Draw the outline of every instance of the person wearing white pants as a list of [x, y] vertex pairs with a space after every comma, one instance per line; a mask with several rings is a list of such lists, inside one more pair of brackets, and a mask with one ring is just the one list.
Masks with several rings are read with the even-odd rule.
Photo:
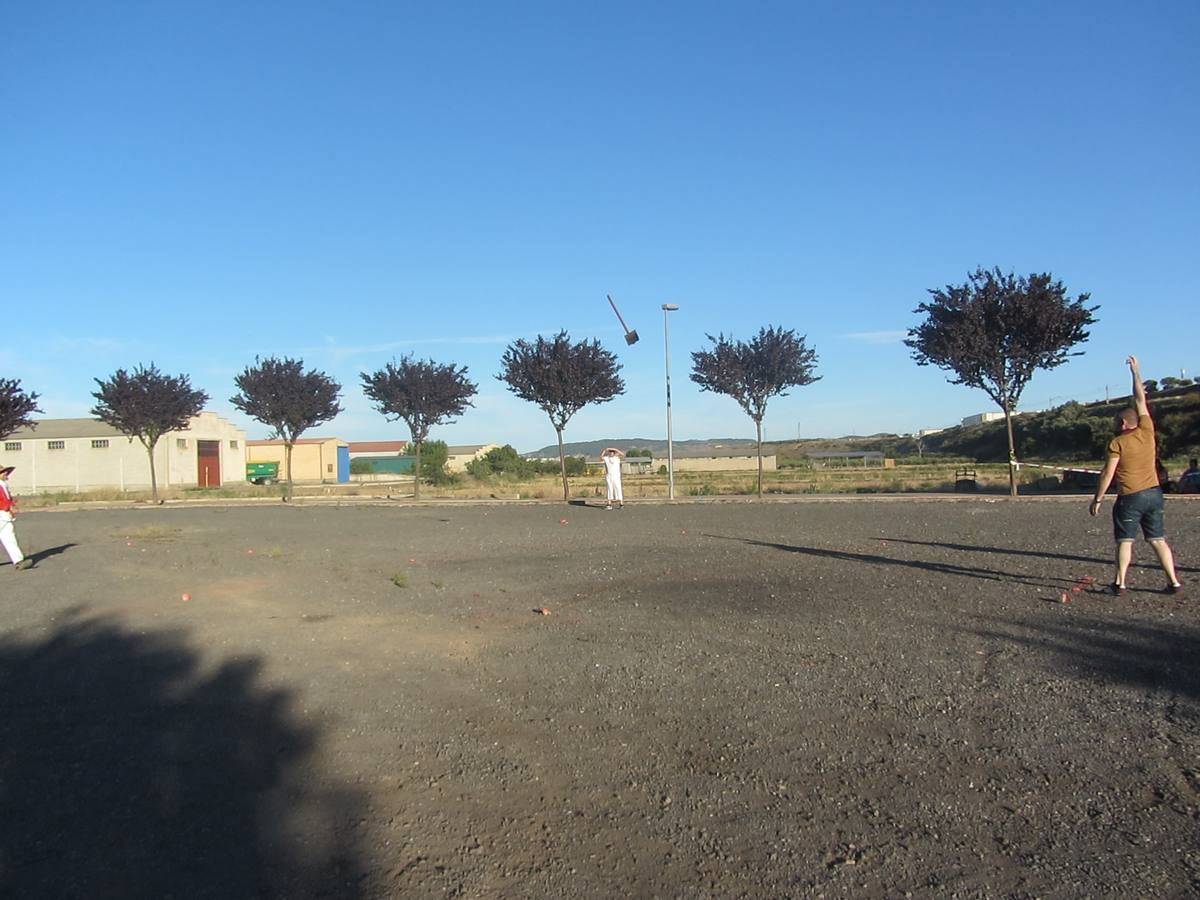
[[15, 502], [12, 497], [8, 484], [8, 479], [15, 467], [0, 468], [0, 543], [8, 554], [16, 570], [26, 569], [32, 567], [32, 561], [25, 557], [16, 539], [14, 521], [16, 513]]
[[613, 509], [613, 502], [617, 504], [617, 509], [623, 509], [623, 496], [621, 480], [621, 462], [625, 454], [619, 449], [610, 447], [603, 450], [601, 454], [601, 458], [605, 468], [605, 473], [607, 493], [607, 503], [605, 508], [609, 510]]

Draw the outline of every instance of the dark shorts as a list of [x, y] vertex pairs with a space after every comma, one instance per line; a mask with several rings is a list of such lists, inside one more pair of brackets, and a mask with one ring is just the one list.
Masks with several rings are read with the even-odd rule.
[[1114, 539], [1118, 542], [1136, 540], [1140, 528], [1146, 540], [1162, 539], [1164, 535], [1164, 504], [1162, 488], [1155, 487], [1133, 493], [1118, 496], [1113, 508]]

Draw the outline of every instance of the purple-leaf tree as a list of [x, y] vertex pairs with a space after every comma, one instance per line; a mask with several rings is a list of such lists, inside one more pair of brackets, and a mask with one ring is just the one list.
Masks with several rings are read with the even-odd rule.
[[716, 337], [707, 335], [714, 347], [692, 353], [693, 367], [691, 378], [702, 390], [726, 395], [734, 398], [756, 424], [758, 462], [757, 495], [761, 498], [763, 489], [762, 424], [769, 398], [786, 395], [788, 389], [813, 383], [821, 377], [814, 374], [817, 360], [816, 351], [806, 345], [806, 337], [796, 335], [792, 330], [775, 327], [764, 327], [748, 342], [736, 341], [721, 334]]
[[292, 453], [295, 442], [305, 431], [335, 418], [341, 411], [339, 400], [341, 385], [325, 373], [314, 370], [305, 371], [303, 360], [271, 357], [264, 359], [256, 358], [255, 365], [248, 367], [234, 379], [239, 393], [230, 398], [230, 403], [247, 415], [269, 426], [274, 436], [283, 440], [285, 447], [286, 477], [285, 502], [293, 496]]
[[16, 431], [25, 428], [36, 428], [36, 424], [31, 418], [33, 413], [42, 411], [37, 405], [38, 394], [24, 391], [21, 387], [18, 379], [0, 379], [0, 439], [6, 438]]
[[131, 372], [119, 368], [108, 380], [94, 379], [100, 388], [92, 394], [97, 401], [91, 412], [94, 416], [119, 430], [132, 441], [136, 437], [147, 450], [149, 460], [153, 502], [158, 503], [154, 450], [159, 439], [165, 433], [185, 428], [191, 419], [201, 411], [209, 397], [204, 391], [192, 389], [187, 375], [172, 376], [159, 371], [152, 362], [147, 368], [140, 365]]
[[421, 471], [421, 450], [433, 426], [448, 423], [472, 405], [471, 399], [477, 391], [477, 385], [466, 378], [467, 369], [450, 364], [439, 364], [432, 360], [424, 361], [405, 356], [372, 373], [361, 373], [364, 394], [373, 401], [379, 411], [391, 420], [401, 419], [408, 425], [415, 452], [414, 485], [414, 499], [418, 499]]
[[964, 284], [929, 290], [932, 300], [920, 304], [914, 312], [925, 315], [924, 322], [909, 330], [906, 343], [918, 365], [933, 365], [955, 374], [949, 381], [984, 390], [1004, 413], [1008, 437], [1010, 496], [1017, 497], [1015, 448], [1012, 415], [1023, 391], [1036, 371], [1055, 368], [1083, 351], [1072, 352], [1073, 347], [1087, 340], [1097, 306], [1085, 306], [1091, 295], [1083, 293], [1071, 300], [1062, 282], [1045, 273], [1021, 276], [977, 268]]
[[607, 402], [624, 392], [624, 383], [619, 374], [621, 366], [614, 354], [603, 348], [596, 339], [572, 343], [565, 330], [549, 339], [539, 335], [533, 344], [521, 338], [509, 345], [501, 359], [501, 371], [495, 378], [504, 382], [516, 396], [533, 403], [547, 413], [557, 434], [564, 501], [570, 498], [563, 444], [563, 430], [572, 416], [586, 405]]

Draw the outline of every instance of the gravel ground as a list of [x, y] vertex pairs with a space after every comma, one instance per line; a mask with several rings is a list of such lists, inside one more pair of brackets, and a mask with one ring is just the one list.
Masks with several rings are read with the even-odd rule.
[[4, 897], [1131, 897], [1180, 897], [1200, 890], [1200, 501], [1171, 498], [1167, 525], [1191, 595], [1165, 596], [1157, 568], [1137, 567], [1129, 594], [1113, 599], [1098, 589], [1111, 578], [1108, 516], [1088, 518], [1085, 500], [945, 500], [647, 503], [612, 512], [581, 504], [315, 505], [26, 512], [17, 533], [38, 564], [28, 572], [0, 566], [0, 889]]

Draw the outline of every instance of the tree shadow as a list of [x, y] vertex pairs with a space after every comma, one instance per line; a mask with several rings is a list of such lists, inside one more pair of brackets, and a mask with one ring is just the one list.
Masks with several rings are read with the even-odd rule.
[[[1078, 614], [1061, 623], [1048, 623], [1042, 619], [1035, 620], [984, 618], [992, 627], [971, 628], [952, 626], [957, 630], [995, 641], [1009, 642], [1048, 656], [1060, 667], [1101, 680], [1178, 694], [1192, 701], [1200, 701], [1200, 628], [1173, 623], [1169, 626], [1123, 621], [1117, 626], [1109, 618]], [[1191, 716], [1200, 715], [1200, 711], [1192, 709]], [[1025, 630], [1023, 634], [1010, 629]]]
[[[892, 543], [934, 547], [970, 552], [982, 552], [1025, 557], [1029, 557], [1098, 564], [1112, 566], [1113, 556], [1102, 557], [1046, 552], [1021, 548], [1008, 548], [934, 541], [925, 541], [892, 537], [880, 537], [879, 539]], [[1149, 565], [1156, 569], [1158, 565], [1152, 549], [1147, 549], [1152, 561]], [[1193, 572], [1200, 571], [1200, 569], [1187, 568], [1176, 564], [1177, 571]]]
[[8, 636], [0, 644], [0, 897], [142, 898], [359, 897], [361, 868], [355, 846], [344, 838], [347, 820], [357, 821], [358, 799], [347, 789], [322, 787], [310, 760], [319, 734], [292, 718], [290, 693], [259, 684], [260, 661], [254, 658], [231, 660], [204, 670], [199, 657], [176, 632], [134, 633], [110, 619], [73, 617], [44, 636], [28, 640]]
[[936, 541], [925, 541], [887, 536], [881, 536], [880, 539], [891, 543], [933, 547], [969, 552], [991, 553], [1015, 556], [1054, 559], [1068, 561], [1108, 565], [1112, 563], [1112, 558], [1047, 552], [1020, 548], [1008, 548], [980, 545], [974, 545]]
[[862, 563], [892, 566], [993, 581], [999, 581], [1045, 588], [1048, 582], [1074, 583], [1072, 579], [1048, 577], [1036, 578], [995, 569], [957, 565], [948, 563], [899, 559], [885, 556], [850, 551], [792, 545], [751, 539], [705, 533], [704, 537], [733, 541], [788, 552], [851, 563]]

